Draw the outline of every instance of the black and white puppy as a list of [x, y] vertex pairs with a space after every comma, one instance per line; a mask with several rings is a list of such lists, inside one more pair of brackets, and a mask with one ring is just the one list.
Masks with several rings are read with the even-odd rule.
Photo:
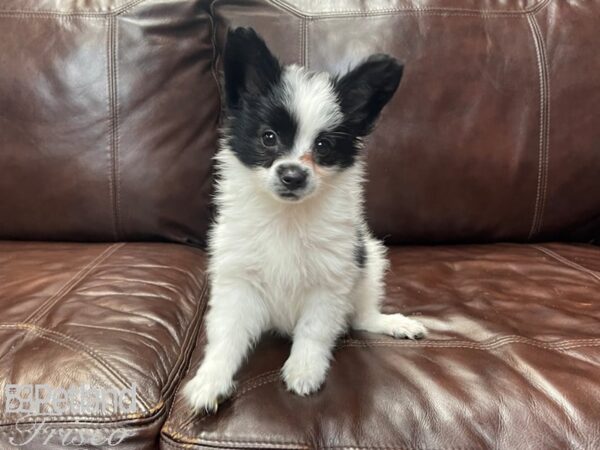
[[392, 57], [380, 54], [371, 56], [348, 73], [339, 77], [293, 65], [283, 67], [271, 53], [264, 42], [251, 28], [240, 28], [229, 32], [224, 57], [226, 116], [220, 150], [217, 155], [218, 177], [216, 200], [218, 215], [209, 240], [211, 293], [206, 321], [208, 340], [203, 361], [194, 378], [185, 386], [184, 393], [193, 410], [215, 412], [219, 402], [231, 394], [234, 387], [233, 378], [249, 350], [264, 331], [271, 330], [294, 337], [291, 353], [282, 370], [282, 378], [289, 390], [300, 395], [307, 395], [319, 389], [326, 377], [336, 340], [348, 327], [403, 338], [422, 338], [426, 329], [418, 322], [400, 314], [384, 315], [378, 309], [384, 293], [383, 276], [387, 266], [384, 246], [371, 236], [363, 217], [363, 173], [362, 140], [371, 130], [380, 112], [396, 91], [404, 68]]

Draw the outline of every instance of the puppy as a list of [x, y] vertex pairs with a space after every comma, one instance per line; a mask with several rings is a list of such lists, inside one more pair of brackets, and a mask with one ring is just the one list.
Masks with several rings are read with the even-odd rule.
[[282, 370], [282, 378], [289, 391], [304, 396], [317, 391], [325, 380], [336, 340], [348, 327], [403, 338], [417, 339], [425, 336], [425, 328], [418, 322], [400, 314], [384, 315], [378, 310], [384, 291], [383, 278], [387, 265], [384, 246], [371, 236], [364, 219], [363, 194], [364, 161], [361, 154], [363, 138], [369, 134], [380, 112], [396, 91], [404, 68], [392, 57], [380, 54], [371, 56], [341, 78], [322, 72], [312, 72], [296, 65], [282, 66], [253, 29], [239, 28], [229, 32], [224, 57], [226, 113], [220, 151], [216, 157], [218, 174], [216, 201], [218, 215], [209, 239], [211, 292], [206, 320], [207, 344], [203, 361], [195, 376], [184, 388], [184, 396], [195, 411], [215, 412], [220, 401], [228, 397], [234, 389], [233, 377], [250, 349], [264, 331], [270, 330], [293, 337], [291, 352]]

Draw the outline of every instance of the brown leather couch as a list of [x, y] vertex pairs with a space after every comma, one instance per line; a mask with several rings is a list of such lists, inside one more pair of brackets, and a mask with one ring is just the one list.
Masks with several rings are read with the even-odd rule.
[[[600, 2], [593, 0], [216, 0], [3, 0], [0, 4], [0, 409], [0, 450], [110, 447], [138, 449], [228, 448], [406, 450], [411, 449], [600, 449], [600, 160]], [[389, 244], [391, 261], [384, 309], [418, 316], [431, 332], [425, 341], [405, 341], [355, 332], [340, 341], [327, 382], [319, 393], [304, 399], [286, 392], [278, 373], [289, 351], [289, 341], [266, 336], [238, 375], [237, 393], [213, 416], [193, 417], [179, 391], [201, 361], [205, 340], [202, 321], [207, 301], [206, 256], [202, 248], [210, 219], [211, 159], [215, 152], [220, 108], [218, 84], [219, 56], [227, 26], [253, 25], [284, 62], [340, 71], [361, 56], [388, 51], [406, 63], [404, 80], [368, 144], [367, 210], [372, 229]], [[134, 412], [108, 408], [97, 414], [78, 413], [72, 408], [60, 414], [26, 414], [41, 404], [28, 402], [27, 384], [62, 388], [89, 385], [99, 389], [124, 389], [136, 385]]]

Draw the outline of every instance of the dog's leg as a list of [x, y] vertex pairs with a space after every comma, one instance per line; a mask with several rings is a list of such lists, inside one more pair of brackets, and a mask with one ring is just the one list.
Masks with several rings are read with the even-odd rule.
[[367, 241], [366, 263], [362, 277], [357, 284], [353, 293], [355, 309], [351, 325], [353, 329], [392, 336], [398, 338], [420, 339], [426, 335], [426, 328], [419, 322], [400, 314], [384, 314], [380, 312], [380, 303], [384, 296], [384, 288], [383, 279], [387, 264], [385, 249], [381, 243], [373, 239]]
[[210, 413], [216, 412], [219, 402], [229, 396], [234, 388], [233, 377], [244, 359], [249, 349], [260, 336], [267, 326], [268, 318], [267, 311], [260, 297], [254, 288], [242, 281], [236, 281], [226, 284], [218, 284], [212, 287], [212, 291], [209, 311], [206, 318], [207, 334], [207, 342], [204, 359], [194, 378], [188, 382], [184, 389], [184, 395], [194, 410], [198, 413], [204, 410]]
[[293, 336], [293, 343], [290, 355], [283, 367], [282, 372], [283, 378], [288, 390], [302, 396], [310, 394], [318, 390], [325, 379], [330, 363], [332, 350], [338, 336], [346, 330], [348, 313], [351, 306], [347, 298], [340, 297], [324, 290], [318, 290], [310, 294], [301, 316], [294, 329]]

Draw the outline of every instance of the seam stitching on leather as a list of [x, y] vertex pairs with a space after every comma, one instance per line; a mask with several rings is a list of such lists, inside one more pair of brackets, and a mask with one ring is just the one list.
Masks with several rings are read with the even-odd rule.
[[99, 264], [118, 249], [118, 248], [124, 244], [112, 244], [106, 248], [96, 256], [87, 264], [68, 280], [53, 294], [49, 297], [28, 316], [23, 322], [33, 324], [39, 320], [39, 316], [46, 310], [48, 303], [58, 301], [63, 296], [77, 283]]
[[118, 15], [133, 8], [147, 0], [132, 0], [113, 10], [100, 11], [94, 12], [59, 11], [53, 10], [28, 10], [0, 11], [0, 16], [40, 16], [50, 18], [50, 17], [57, 18], [84, 18], [88, 19], [92, 18], [99, 19], [104, 19], [108, 16], [113, 15]]
[[114, 18], [113, 54], [114, 62], [113, 67], [114, 89], [114, 122], [114, 127], [115, 131], [114, 140], [114, 176], [116, 203], [115, 202], [116, 240], [120, 240], [122, 234], [121, 203], [121, 188], [120, 165], [120, 114], [119, 91], [119, 40], [119, 29], [117, 20]]
[[600, 274], [592, 269], [589, 269], [559, 254], [547, 248], [540, 245], [530, 245], [534, 248], [561, 263], [574, 269], [592, 276], [595, 280], [600, 282]]
[[6, 12], [4, 13], [0, 12], [0, 18], [7, 18], [30, 19], [50, 19], [54, 20], [58, 19], [63, 20], [72, 20], [76, 19], [87, 20], [100, 20], [104, 21], [109, 15], [98, 15], [94, 16], [78, 15], [52, 15], [40, 13], [41, 14], [22, 12], [16, 12], [12, 13]]
[[112, 138], [113, 132], [112, 130], [114, 123], [112, 119], [112, 80], [111, 75], [112, 69], [111, 40], [113, 24], [111, 18], [106, 19], [106, 49], [105, 53], [106, 59], [106, 75], [107, 79], [106, 83], [107, 97], [107, 113], [108, 121], [107, 144], [107, 166], [108, 192], [109, 196], [108, 201], [110, 212], [113, 237], [116, 239], [117, 232], [116, 231], [114, 213], [114, 194], [113, 167]]
[[84, 279], [103, 262], [116, 253], [116, 251], [125, 246], [124, 242], [119, 244], [114, 244], [106, 249], [106, 253], [93, 263], [85, 272], [81, 273], [81, 276], [74, 280], [72, 284], [67, 288], [68, 289], [52, 300], [47, 302], [43, 309], [39, 311], [36, 317], [30, 321], [30, 324], [37, 324], [38, 321], [41, 320], [43, 315], [46, 314], [63, 299], [65, 295]]
[[541, 30], [534, 14], [530, 14], [531, 22], [536, 31], [540, 45], [540, 54], [542, 58], [542, 65], [543, 69], [545, 90], [544, 89], [545, 101], [544, 103], [545, 107], [544, 129], [543, 152], [543, 168], [542, 191], [536, 233], [540, 233], [542, 227], [544, 216], [547, 197], [548, 180], [549, 172], [549, 160], [550, 144], [549, 140], [550, 136], [550, 81], [548, 61], [547, 51]]
[[178, 383], [177, 387], [173, 396], [173, 401], [167, 415], [167, 418], [171, 416], [171, 412], [174, 406], [175, 400], [183, 381], [185, 377], [185, 373], [191, 369], [190, 365], [193, 354], [193, 349], [195, 349], [200, 330], [204, 321], [205, 316], [204, 312], [205, 312], [208, 305], [209, 280], [207, 275], [204, 278], [204, 287], [199, 304], [198, 310], [199, 314], [199, 319], [195, 331], [194, 335], [191, 341], [191, 351], [189, 354], [187, 364], [182, 376]]
[[301, 54], [300, 63], [302, 66], [307, 67], [307, 19], [304, 17], [300, 19], [301, 25], [301, 46], [302, 50]]
[[303, 19], [299, 18], [298, 22], [297, 41], [296, 45], [297, 49], [296, 48], [297, 60], [298, 64], [302, 65], [303, 61]]
[[485, 16], [520, 16], [531, 13], [537, 12], [545, 7], [551, 0], [546, 0], [531, 7], [520, 10], [481, 10], [462, 8], [426, 7], [383, 8], [369, 11], [354, 10], [350, 9], [334, 10], [327, 12], [318, 13], [310, 12], [305, 12], [291, 5], [286, 0], [269, 0], [270, 3], [298, 16], [315, 19], [324, 18], [357, 17], [362, 17], [376, 15], [382, 15], [396, 13], [417, 13], [433, 15], [462, 15]]
[[[14, 324], [0, 324], [0, 328], [17, 329], [26, 330], [32, 332], [41, 338], [55, 343], [55, 344], [63, 346], [76, 353], [81, 351], [87, 355], [101, 367], [104, 369], [124, 387], [129, 387], [127, 380], [101, 356], [87, 345], [77, 339], [63, 333], [58, 332], [42, 327], [26, 323], [16, 323]], [[150, 409], [149, 405], [142, 395], [138, 395], [139, 402], [149, 411]]]
[[[217, 439], [203, 438], [201, 439], [195, 439], [187, 440], [184, 442], [173, 443], [173, 444], [182, 446], [193, 444], [203, 445], [205, 444], [209, 445], [214, 444], [233, 444], [254, 446], [258, 445], [263, 446], [266, 448], [282, 448], [279, 446], [294, 446], [293, 449], [307, 449], [311, 448], [307, 444], [299, 442], [271, 441], [259, 440], [255, 441], [249, 440], [231, 440]], [[163, 428], [163, 436], [168, 437], [172, 436], [173, 438], [182, 440], [187, 437], [182, 435], [182, 434], [168, 428]]]
[[311, 20], [307, 18], [307, 19], [304, 20], [305, 26], [304, 42], [305, 44], [305, 67], [310, 68], [311, 63], [310, 58], [311, 54], [310, 53], [310, 41], [309, 43], [310, 26]]
[[118, 131], [117, 116], [116, 112], [117, 108], [117, 89], [116, 85], [117, 81], [115, 76], [116, 54], [115, 44], [116, 38], [116, 19], [112, 15], [108, 19], [108, 39], [107, 50], [109, 63], [107, 77], [108, 95], [110, 120], [109, 135], [109, 156], [110, 160], [109, 169], [109, 177], [111, 198], [110, 201], [113, 225], [114, 240], [118, 240], [119, 236], [119, 225], [117, 201], [118, 196], [117, 189], [117, 157], [118, 152], [117, 145], [117, 137]]
[[531, 14], [527, 14], [527, 20], [533, 40], [536, 53], [536, 58], [538, 70], [540, 106], [539, 119], [538, 165], [538, 170], [536, 190], [536, 196], [533, 217], [528, 237], [529, 241], [533, 238], [539, 229], [540, 220], [540, 216], [542, 212], [543, 195], [544, 183], [546, 168], [544, 163], [546, 159], [545, 155], [546, 151], [546, 113], [548, 100], [547, 95], [547, 77], [544, 60], [544, 54], [542, 48], [541, 37], [535, 25], [535, 19]]
[[[60, 426], [61, 424], [76, 425], [79, 427], [87, 429], [101, 429], [122, 428], [124, 423], [135, 421], [129, 426], [145, 426], [155, 420], [157, 415], [155, 410], [151, 415], [143, 416], [136, 414], [130, 414], [122, 416], [112, 416], [103, 418], [98, 416], [44, 416], [45, 424], [51, 426]], [[7, 421], [0, 423], [0, 429], [0, 433], [7, 434], [19, 430], [3, 430], [2, 428], [13, 427], [17, 424], [35, 424], [38, 417], [32, 420], [24, 421], [21, 416], [17, 422], [13, 421]], [[102, 427], [96, 427], [100, 423]]]
[[374, 347], [385, 347], [408, 348], [462, 348], [485, 351], [488, 350], [494, 350], [512, 344], [522, 344], [544, 349], [549, 350], [561, 351], [584, 347], [593, 347], [600, 346], [600, 339], [596, 342], [566, 344], [553, 346], [518, 340], [513, 340], [511, 341], [503, 342], [496, 345], [484, 346], [472, 345], [468, 344], [462, 345], [458, 344], [448, 345], [426, 344], [418, 345], [403, 345], [399, 343], [389, 342], [368, 342], [347, 344], [339, 348], [365, 347], [363, 348]]
[[[182, 344], [180, 353], [176, 361], [165, 385], [161, 391], [161, 396], [165, 396], [170, 389], [170, 385], [178, 380], [177, 386], [173, 398], [177, 395], [183, 376], [179, 379], [175, 376], [181, 369], [182, 375], [186, 372], [192, 357], [193, 351], [202, 322], [207, 303], [208, 279], [205, 274], [203, 288], [200, 294], [196, 308]], [[169, 415], [174, 403], [174, 400], [169, 409]]]

